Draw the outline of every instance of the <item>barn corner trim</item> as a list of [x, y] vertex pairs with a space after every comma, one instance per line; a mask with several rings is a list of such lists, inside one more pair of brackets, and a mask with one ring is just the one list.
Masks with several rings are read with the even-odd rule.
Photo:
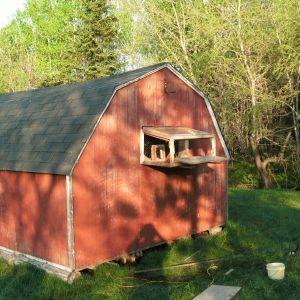
[[67, 175], [66, 178], [66, 191], [67, 211], [67, 235], [68, 249], [68, 253], [69, 267], [72, 271], [75, 270], [75, 253], [74, 232], [74, 217], [73, 202], [72, 181], [72, 176]]
[[96, 123], [83, 146], [79, 154], [68, 175], [71, 177], [84, 151], [93, 135], [101, 120], [117, 91], [135, 82], [159, 71], [166, 68], [184, 82], [191, 88], [201, 97], [203, 98], [208, 110], [219, 138], [222, 146], [224, 150], [225, 155], [228, 160], [230, 159], [230, 155], [223, 136], [209, 100], [207, 96], [203, 93], [190, 81], [174, 68], [173, 66], [166, 62], [164, 62], [154, 69], [138, 77], [123, 84], [117, 85], [114, 90], [110, 98], [102, 112], [99, 116]]

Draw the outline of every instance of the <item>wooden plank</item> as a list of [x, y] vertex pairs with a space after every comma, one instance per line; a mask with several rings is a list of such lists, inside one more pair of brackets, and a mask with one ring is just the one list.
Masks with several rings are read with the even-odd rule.
[[233, 298], [241, 289], [241, 287], [233, 286], [212, 285], [203, 292], [194, 298], [192, 299], [195, 300], [229, 300]]
[[175, 147], [174, 140], [172, 137], [169, 142], [170, 156], [170, 162], [171, 164], [174, 163], [175, 155]]
[[144, 127], [143, 130], [145, 134], [161, 139], [168, 140], [172, 138], [175, 140], [185, 140], [189, 139], [208, 138], [214, 138], [214, 134], [207, 132], [197, 130], [185, 127], [179, 127], [165, 126], [163, 127]]
[[152, 166], [165, 167], [169, 168], [174, 167], [184, 167], [185, 165], [189, 165], [189, 166], [202, 164], [207, 163], [217, 163], [222, 162], [227, 160], [227, 158], [226, 157], [212, 156], [193, 156], [189, 157], [185, 157], [179, 158], [174, 159], [174, 162], [156, 161], [146, 160], [141, 164]]
[[172, 168], [173, 167], [177, 167], [181, 166], [181, 163], [175, 162], [174, 163], [159, 161], [151, 161], [145, 160], [143, 163], [143, 165], [153, 166], [162, 167]]
[[144, 161], [144, 133], [142, 129], [140, 129], [140, 163], [141, 165]]
[[203, 163], [214, 163], [221, 162], [227, 160], [227, 158], [226, 157], [214, 156], [194, 156], [190, 157], [187, 157], [177, 158], [177, 161], [184, 164], [191, 165], [197, 165]]
[[175, 264], [162, 267], [159, 267], [147, 269], [138, 270], [133, 273], [138, 274], [154, 272], [164, 270], [180, 268], [185, 268], [197, 266], [201, 266], [204, 264], [210, 264], [214, 262], [218, 262], [223, 261], [240, 258], [244, 256], [240, 254], [236, 255], [223, 257], [214, 259], [209, 259], [198, 261], [194, 261], [182, 263]]
[[212, 147], [211, 154], [212, 156], [216, 156], [216, 140], [214, 136], [212, 139], [211, 137], [211, 149]]
[[17, 264], [24, 263], [29, 263], [33, 265], [38, 268], [42, 269], [48, 273], [59, 277], [64, 280], [69, 282], [70, 283], [74, 280], [77, 274], [71, 269], [65, 266], [54, 263], [34, 256], [16, 251], [0, 246], [0, 257], [5, 259], [9, 261], [11, 263]]

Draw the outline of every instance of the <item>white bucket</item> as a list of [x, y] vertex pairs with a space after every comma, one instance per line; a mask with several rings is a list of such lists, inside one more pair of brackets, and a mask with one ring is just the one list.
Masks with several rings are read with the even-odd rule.
[[285, 270], [285, 265], [282, 263], [274, 262], [276, 263], [270, 263], [266, 265], [267, 270], [269, 278], [276, 280], [280, 280], [284, 278]]

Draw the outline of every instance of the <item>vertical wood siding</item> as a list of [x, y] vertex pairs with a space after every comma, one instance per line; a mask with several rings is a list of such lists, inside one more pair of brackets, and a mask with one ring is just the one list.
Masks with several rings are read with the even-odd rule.
[[[227, 163], [211, 164], [203, 164], [193, 169], [171, 169], [157, 168], [140, 165], [140, 128], [146, 125], [158, 126], [162, 125], [183, 126], [216, 133], [203, 99], [166, 68], [118, 91], [104, 115], [73, 173], [74, 220], [75, 236], [76, 268], [81, 268], [104, 261], [129, 252], [181, 237], [193, 233], [200, 232], [225, 223], [227, 202], [226, 185]], [[209, 146], [208, 140], [193, 141], [193, 145], [199, 147], [199, 154], [205, 154]], [[224, 152], [217, 137], [217, 155], [224, 156]]]
[[22, 172], [0, 171], [0, 246], [41, 258], [61, 265], [68, 266], [67, 229], [66, 194], [66, 181], [65, 176], [42, 174], [37, 174]]

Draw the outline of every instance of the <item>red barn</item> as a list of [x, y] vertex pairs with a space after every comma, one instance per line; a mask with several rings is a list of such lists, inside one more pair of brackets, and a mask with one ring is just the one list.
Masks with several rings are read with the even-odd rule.
[[8, 259], [29, 262], [69, 280], [75, 272], [127, 254], [224, 224], [227, 218], [227, 162], [229, 155], [209, 101], [200, 91], [170, 65], [163, 63], [121, 74], [72, 85], [54, 87], [0, 95], [0, 255]]

